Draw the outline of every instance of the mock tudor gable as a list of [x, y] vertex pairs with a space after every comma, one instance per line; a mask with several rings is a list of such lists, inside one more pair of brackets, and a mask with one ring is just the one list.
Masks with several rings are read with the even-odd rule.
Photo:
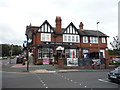
[[63, 32], [63, 34], [79, 34], [78, 30], [77, 29], [73, 23], [71, 22]]
[[51, 26], [47, 20], [45, 20], [45, 21], [40, 27], [37, 31], [38, 32], [40, 32], [51, 33], [55, 32], [54, 28]]

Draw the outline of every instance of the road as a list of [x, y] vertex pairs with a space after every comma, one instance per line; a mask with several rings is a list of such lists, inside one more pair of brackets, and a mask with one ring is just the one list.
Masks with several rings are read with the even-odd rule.
[[[120, 85], [116, 83], [110, 82], [107, 78], [107, 71], [95, 71], [89, 72], [91, 71], [83, 72], [63, 72], [48, 73], [26, 72], [11, 72], [13, 71], [9, 68], [10, 71], [3, 71], [2, 74], [2, 87], [5, 88], [92, 88], [91, 90], [94, 88], [111, 88], [115, 90], [116, 89], [120, 87]], [[3, 60], [4, 70], [7, 70], [7, 67], [5, 66], [15, 65], [16, 59], [12, 60], [11, 59], [12, 64], [9, 64], [9, 59], [5, 60]], [[19, 69], [18, 67], [16, 70]]]
[[3, 72], [3, 78], [2, 85], [3, 83], [3, 88], [117, 88], [120, 86], [116, 83], [113, 83], [108, 81], [106, 74], [107, 76], [107, 72], [77, 72], [61, 73], [15, 73]]

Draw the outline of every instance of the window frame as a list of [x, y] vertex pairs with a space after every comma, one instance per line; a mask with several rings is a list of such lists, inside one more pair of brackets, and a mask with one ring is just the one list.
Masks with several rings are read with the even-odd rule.
[[98, 42], [98, 37], [90, 37], [90, 43], [94, 43], [97, 44]]
[[[63, 42], [67, 42], [76, 43], [80, 43], [80, 36], [78, 35], [71, 35], [63, 34]], [[65, 40], [65, 38], [66, 38], [66, 39]]]
[[[51, 40], [51, 33], [41, 33], [41, 41], [46, 41], [50, 42]], [[43, 40], [43, 38], [44, 38], [44, 39]]]
[[83, 36], [83, 43], [88, 43], [88, 37], [87, 36]]
[[106, 41], [105, 37], [102, 37], [102, 43], [106, 43]]
[[[53, 53], [53, 48], [48, 48], [42, 47], [44, 48], [38, 48], [38, 59], [44, 59], [44, 56], [45, 54], [48, 55], [47, 58], [52, 59]], [[48, 49], [48, 51], [47, 52], [43, 52], [46, 51], [43, 49]], [[40, 51], [40, 49], [41, 49], [41, 50]]]

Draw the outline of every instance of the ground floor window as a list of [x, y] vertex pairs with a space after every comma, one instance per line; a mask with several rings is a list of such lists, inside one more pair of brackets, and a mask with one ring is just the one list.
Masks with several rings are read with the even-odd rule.
[[38, 51], [38, 59], [50, 58], [51, 59], [53, 55], [53, 49], [51, 48], [39, 48]]
[[66, 49], [65, 52], [65, 57], [68, 58], [78, 58], [78, 50], [76, 49]]

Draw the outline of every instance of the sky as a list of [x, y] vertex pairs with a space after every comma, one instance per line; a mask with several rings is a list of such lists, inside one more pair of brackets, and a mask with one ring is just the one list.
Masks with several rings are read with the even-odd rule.
[[71, 23], [69, 22], [73, 22], [76, 27], [79, 28], [80, 21], [81, 23], [82, 21], [84, 25], [84, 29], [93, 30], [97, 30], [97, 26], [96, 23], [99, 22], [100, 22], [98, 25], [98, 29], [104, 33], [109, 36], [108, 41], [108, 47], [111, 48], [110, 44], [109, 43], [113, 41], [113, 37], [117, 35], [118, 35], [118, 3], [120, 0], [0, 0], [0, 43], [21, 45], [24, 43], [22, 42], [26, 40], [25, 32], [27, 24], [28, 26], [31, 22], [32, 26], [40, 26], [46, 19], [54, 28], [55, 26], [55, 20], [56, 16], [61, 16], [62, 22], [62, 27], [65, 28]]

